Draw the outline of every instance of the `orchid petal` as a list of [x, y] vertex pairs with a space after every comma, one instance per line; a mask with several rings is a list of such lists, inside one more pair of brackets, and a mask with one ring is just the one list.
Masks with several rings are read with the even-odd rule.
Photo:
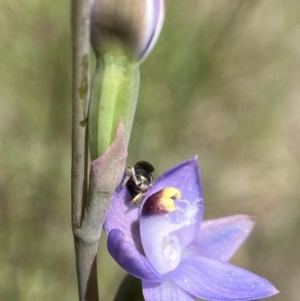
[[119, 265], [132, 275], [136, 277], [144, 280], [158, 282], [162, 281], [162, 277], [155, 270], [152, 266], [148, 259], [143, 256], [132, 243], [128, 241], [124, 234], [119, 229], [114, 229], [109, 232], [107, 244], [109, 253], [116, 261]]
[[240, 301], [266, 298], [274, 295], [278, 293], [277, 289], [267, 280], [243, 269], [225, 262], [203, 257], [186, 257], [181, 260], [180, 264], [175, 270], [168, 274], [168, 277], [173, 280], [176, 284], [189, 293], [197, 297], [208, 300], [219, 301]]
[[145, 281], [142, 281], [143, 293], [145, 301], [164, 301], [168, 300], [177, 301], [196, 301], [195, 297], [189, 294], [180, 288], [172, 281], [168, 279], [163, 279], [165, 280], [161, 283], [157, 283]]
[[181, 199], [186, 200], [191, 203], [195, 203], [195, 201], [199, 201], [198, 202], [199, 209], [195, 218], [196, 221], [197, 222], [185, 227], [181, 230], [177, 231], [177, 235], [179, 239], [182, 249], [191, 242], [194, 238], [196, 234], [199, 230], [203, 215], [203, 204], [201, 182], [200, 178], [198, 162], [197, 161], [197, 157], [188, 160], [176, 166], [165, 173], [153, 184], [153, 186], [145, 196], [143, 201], [145, 202], [149, 196], [167, 187], [176, 187], [181, 193]]
[[184, 252], [187, 253], [191, 256], [199, 256], [213, 258], [218, 260], [227, 261], [231, 258], [250, 233], [255, 223], [252, 217], [244, 215], [235, 215], [233, 216], [205, 221], [201, 225], [200, 231], [191, 245], [190, 244]]
[[165, 7], [164, 0], [150, 0], [153, 6], [153, 30], [151, 34], [151, 36], [147, 42], [147, 45], [145, 45], [143, 52], [140, 59], [143, 60], [146, 58], [153, 48], [158, 38], [162, 28], [165, 14]]
[[107, 234], [113, 229], [122, 229], [122, 231], [125, 235], [128, 241], [136, 245], [140, 252], [142, 252], [142, 248], [140, 238], [139, 227], [138, 223], [139, 213], [139, 208], [131, 203], [132, 197], [128, 190], [126, 186], [122, 186], [117, 189], [112, 198], [111, 203], [107, 212], [106, 219], [104, 225], [104, 229]]
[[170, 223], [166, 215], [153, 215], [151, 216], [142, 216], [140, 220], [140, 224], [141, 238], [143, 244], [143, 248], [148, 259], [158, 271], [162, 274], [174, 269], [178, 264], [180, 260], [181, 256], [181, 249], [179, 241], [176, 236], [170, 233], [178, 229], [182, 225], [178, 224]]
[[151, 189], [146, 195], [144, 199], [145, 200], [151, 195], [167, 187], [175, 187], [181, 191], [182, 198], [191, 201], [202, 197], [202, 191], [199, 172], [199, 168], [197, 160], [197, 157], [184, 161], [184, 162], [174, 167], [163, 174], [156, 180]]
[[144, 15], [143, 22], [141, 26], [143, 30], [140, 32], [144, 33], [140, 36], [140, 43], [139, 48], [142, 54], [146, 49], [151, 39], [157, 22], [155, 12], [155, 5], [153, 1], [154, 0], [145, 0], [144, 3]]

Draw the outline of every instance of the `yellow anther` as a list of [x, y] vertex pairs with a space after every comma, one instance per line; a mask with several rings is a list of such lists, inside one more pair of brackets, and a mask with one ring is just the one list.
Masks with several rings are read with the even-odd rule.
[[167, 212], [171, 212], [176, 210], [176, 207], [173, 199], [165, 197], [163, 197], [160, 199], [160, 203]]
[[176, 189], [178, 188], [170, 187], [168, 187], [162, 190], [162, 197], [165, 198], [170, 198], [174, 200], [176, 199], [180, 199], [181, 198], [181, 194], [180, 190]]
[[175, 188], [171, 187], [169, 187], [162, 190], [162, 195], [160, 199], [160, 200], [161, 205], [163, 205], [164, 209], [168, 211], [169, 212], [175, 211], [176, 209], [175, 203], [174, 202], [175, 200], [180, 198], [181, 196], [181, 194], [179, 190]]

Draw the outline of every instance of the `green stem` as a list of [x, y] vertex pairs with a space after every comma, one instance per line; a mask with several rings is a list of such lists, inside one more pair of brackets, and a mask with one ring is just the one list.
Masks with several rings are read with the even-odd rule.
[[91, 154], [92, 161], [102, 155], [114, 139], [119, 121], [121, 117], [124, 123], [126, 142], [128, 144], [132, 127], [137, 101], [139, 82], [139, 65], [131, 60], [123, 52], [107, 52], [97, 59], [97, 65], [92, 84], [90, 105], [89, 112], [89, 131]]
[[90, 68], [89, 57], [90, 47], [89, 43], [90, 29], [87, 21], [89, 17], [90, 7], [89, 1], [81, 0], [72, 0], [72, 58], [73, 56], [72, 65], [73, 80], [72, 95], [72, 175], [71, 179], [72, 183], [72, 226], [73, 230], [80, 227], [81, 222], [87, 197], [87, 168], [88, 152], [87, 129], [87, 114], [88, 102], [90, 95], [90, 77], [89, 79]]
[[142, 290], [141, 280], [134, 277], [128, 274], [127, 274], [122, 281], [115, 296], [113, 300], [116, 301], [144, 301]]

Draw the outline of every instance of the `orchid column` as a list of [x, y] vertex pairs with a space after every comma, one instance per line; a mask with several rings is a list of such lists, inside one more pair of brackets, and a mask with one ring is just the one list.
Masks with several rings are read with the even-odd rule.
[[[72, 220], [76, 254], [77, 271], [80, 301], [98, 301], [97, 272], [97, 248], [106, 212], [115, 189], [119, 184], [125, 169], [128, 145], [136, 107], [139, 84], [139, 64], [147, 56], [157, 40], [162, 26], [164, 14], [164, 0], [95, 0], [91, 2], [90, 19], [91, 42], [96, 56], [96, 69], [94, 73], [91, 90], [87, 120], [92, 164], [90, 171], [90, 182], [86, 198], [83, 191], [81, 202], [75, 202], [72, 194]], [[81, 85], [75, 93], [88, 93]], [[80, 2], [83, 8], [88, 1], [74, 0], [74, 5]], [[73, 119], [73, 139], [77, 139], [74, 133], [75, 119]], [[85, 127], [85, 122], [81, 119], [80, 126]], [[72, 179], [72, 183], [76, 182], [76, 174]], [[73, 154], [73, 163], [77, 161]], [[80, 8], [73, 16], [79, 13]], [[87, 18], [85, 24], [89, 24]]]

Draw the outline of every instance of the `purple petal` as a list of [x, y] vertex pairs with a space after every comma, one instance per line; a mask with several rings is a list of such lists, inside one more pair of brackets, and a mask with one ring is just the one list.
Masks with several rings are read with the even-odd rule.
[[152, 282], [142, 281], [143, 293], [145, 301], [168, 301], [166, 300], [175, 301], [196, 301], [195, 297], [189, 294], [180, 288], [172, 281], [168, 279], [163, 279], [165, 280], [161, 283], [156, 283]]
[[213, 259], [200, 257], [195, 258], [189, 257], [185, 257], [177, 268], [168, 275], [176, 284], [189, 293], [197, 297], [209, 300], [220, 301], [238, 300], [240, 301], [266, 298], [274, 295], [278, 293], [278, 291], [269, 281], [241, 268], [222, 261], [218, 261]]
[[163, 274], [164, 274], [174, 269], [179, 264], [181, 256], [181, 247], [178, 238], [174, 235], [170, 234], [182, 226], [181, 225], [172, 223], [168, 221], [168, 213], [163, 215], [151, 215], [141, 216], [140, 221], [141, 241], [142, 239], [143, 248], [147, 257], [156, 270]]
[[140, 59], [143, 60], [146, 58], [153, 48], [158, 38], [162, 28], [165, 14], [165, 7], [164, 0], [149, 0], [152, 5], [153, 21], [152, 19], [153, 24], [153, 28], [151, 34], [150, 39], [148, 39], [147, 44], [142, 53]]
[[189, 202], [194, 203], [196, 199], [200, 200], [199, 205], [199, 210], [196, 217], [195, 215], [196, 222], [189, 226], [188, 226], [177, 232], [180, 242], [182, 248], [189, 244], [194, 238], [196, 234], [199, 230], [202, 219], [203, 213], [203, 206], [202, 192], [197, 156], [184, 162], [176, 166], [160, 176], [153, 186], [145, 196], [144, 201], [145, 202], [149, 196], [164, 188], [169, 187], [174, 187], [180, 190], [182, 195], [181, 199]]
[[158, 191], [163, 189], [167, 187], [174, 187], [180, 190], [182, 195], [182, 199], [192, 201], [198, 198], [202, 198], [202, 191], [198, 165], [197, 156], [184, 162], [174, 167], [163, 174], [156, 180], [152, 187], [146, 195], [144, 199], [145, 200], [151, 195]]
[[228, 217], [205, 221], [201, 225], [201, 227], [196, 239], [189, 247], [184, 251], [192, 256], [199, 256], [213, 258], [218, 260], [227, 261], [231, 258], [250, 233], [254, 225], [254, 218], [246, 215], [236, 215]]
[[139, 216], [139, 207], [131, 203], [132, 197], [128, 190], [126, 186], [118, 188], [114, 194], [109, 208], [107, 213], [106, 218], [104, 225], [104, 229], [107, 234], [113, 229], [121, 229], [125, 236], [127, 240], [136, 245], [140, 252], [142, 252], [142, 248], [140, 239], [139, 224], [138, 220]]
[[124, 268], [127, 272], [136, 277], [144, 280], [156, 282], [162, 282], [162, 277], [155, 270], [146, 258], [138, 251], [136, 247], [129, 242], [121, 231], [116, 228], [109, 233], [107, 242], [108, 250], [110, 254], [122, 268]]

